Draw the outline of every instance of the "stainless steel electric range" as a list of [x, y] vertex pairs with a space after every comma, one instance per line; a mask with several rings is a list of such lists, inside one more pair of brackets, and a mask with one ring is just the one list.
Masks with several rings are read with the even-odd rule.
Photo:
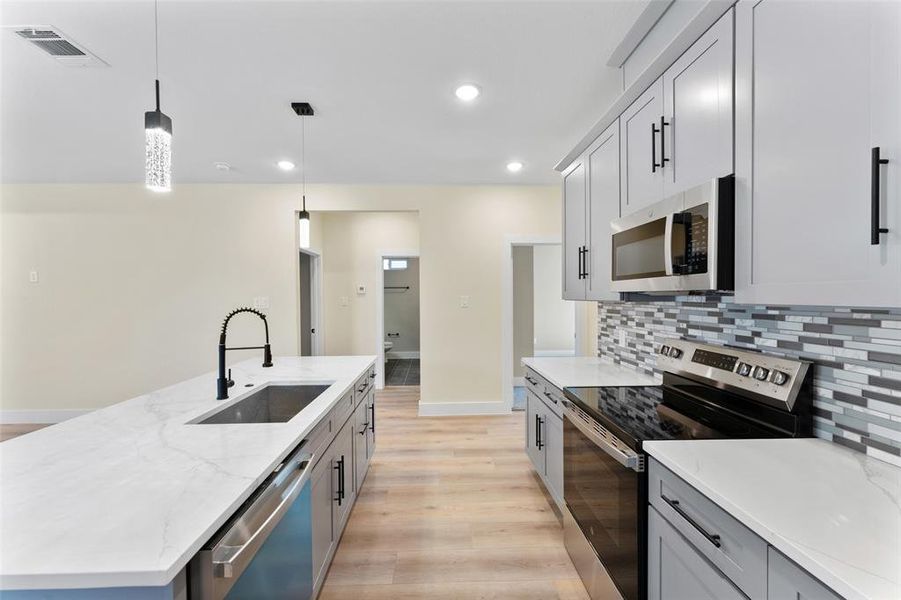
[[564, 431], [564, 519], [566, 547], [592, 599], [644, 600], [647, 594], [647, 480], [642, 443], [650, 440], [740, 438], [810, 437], [811, 433], [810, 363], [755, 352], [674, 339], [657, 348], [657, 365], [664, 372], [661, 386], [566, 388]]

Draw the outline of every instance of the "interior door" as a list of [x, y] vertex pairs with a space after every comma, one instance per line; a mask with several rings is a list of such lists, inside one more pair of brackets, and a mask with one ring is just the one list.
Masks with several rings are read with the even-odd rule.
[[[620, 117], [622, 183], [621, 212], [623, 216], [628, 215], [643, 207], [661, 200], [664, 196], [664, 158], [660, 142], [660, 128], [664, 118], [663, 81], [661, 77], [651, 85]], [[664, 139], [669, 132], [664, 132]]]
[[664, 195], [667, 197], [713, 179], [733, 173], [733, 62], [734, 14], [731, 9], [715, 24], [664, 73], [663, 78], [666, 111], [665, 156], [670, 158], [663, 168], [664, 176]]
[[563, 298], [567, 300], [584, 300], [587, 288], [585, 279], [581, 276], [582, 272], [584, 248], [586, 244], [586, 171], [583, 159], [580, 158], [565, 171], [563, 177], [563, 226], [564, 230], [563, 249]]
[[[796, 304], [894, 306], [901, 304], [901, 217], [901, 161], [899, 124], [901, 100], [898, 66], [901, 2], [832, 2], [764, 0], [738, 3], [736, 26], [736, 293], [737, 301]], [[871, 245], [873, 180], [880, 182], [880, 225], [890, 231], [878, 236], [879, 245]], [[879, 165], [873, 178], [872, 148], [878, 145], [889, 164]]]
[[620, 216], [620, 145], [619, 120], [605, 130], [586, 152], [588, 168], [589, 228], [588, 281], [587, 298], [593, 300], [617, 300], [619, 295], [610, 291], [611, 275], [611, 237], [612, 233], [610, 222]]

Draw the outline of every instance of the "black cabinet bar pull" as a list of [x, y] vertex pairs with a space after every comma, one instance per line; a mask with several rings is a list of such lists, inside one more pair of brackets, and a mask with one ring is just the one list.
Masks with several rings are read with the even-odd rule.
[[343, 485], [342, 466], [342, 460], [338, 460], [334, 468], [338, 473], [338, 488], [336, 492], [336, 498], [334, 499], [340, 507], [342, 504], [343, 496], [342, 489]]
[[375, 427], [375, 409], [374, 400], [373, 402], [370, 406], [371, 414], [371, 418], [369, 423], [369, 427], [370, 431], [374, 433]]
[[660, 131], [661, 153], [661, 162], [659, 166], [663, 168], [665, 164], [671, 159], [665, 157], [665, 135], [664, 128], [670, 124], [665, 121], [664, 116], [660, 116]]
[[539, 450], [543, 448], [544, 444], [541, 434], [541, 426], [543, 421], [540, 416], [536, 415], [537, 419], [536, 429], [536, 433], [538, 440], [537, 446]]
[[552, 393], [545, 391], [544, 394], [545, 396], [554, 402], [554, 404], [557, 404], [558, 402], [556, 398], [554, 397]]
[[535, 414], [535, 446], [540, 449], [539, 428], [539, 415]]
[[873, 147], [871, 151], [871, 239], [870, 241], [871, 245], [880, 245], [880, 233], [888, 233], [890, 229], [880, 227], [880, 205], [881, 201], [880, 178], [880, 166], [889, 162], [889, 160], [880, 157], [880, 147]]
[[657, 163], [656, 154], [656, 134], [659, 132], [656, 126], [652, 121], [651, 125], [652, 133], [652, 173], [655, 173], [657, 168], [663, 166]]
[[581, 245], [578, 249], [578, 279], [582, 279], [583, 278], [582, 273], [582, 261], [583, 257], [582, 248]]
[[583, 245], [583, 279], [587, 279], [589, 275], [588, 264], [588, 247]]
[[718, 548], [722, 546], [720, 536], [716, 534], [711, 534], [708, 532], [695, 521], [682, 509], [678, 500], [673, 500], [661, 493], [661, 498], [669, 505], [694, 528], [699, 532], [713, 545]]

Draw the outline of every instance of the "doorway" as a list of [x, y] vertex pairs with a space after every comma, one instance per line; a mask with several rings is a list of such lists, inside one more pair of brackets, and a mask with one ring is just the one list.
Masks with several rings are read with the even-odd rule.
[[377, 317], [380, 326], [377, 338], [379, 353], [383, 366], [381, 380], [382, 386], [420, 386], [420, 263], [418, 253], [381, 253], [379, 269], [380, 274], [378, 294], [381, 301]]
[[321, 302], [321, 257], [316, 251], [301, 249], [299, 253], [299, 319], [298, 352], [300, 356], [317, 356], [323, 353], [321, 346], [322, 335], [320, 306]]
[[502, 370], [503, 396], [506, 406], [513, 410], [522, 410], [525, 402], [524, 371], [521, 361], [524, 357], [578, 356], [582, 345], [582, 328], [576, 303], [562, 300], [562, 248], [559, 238], [508, 238], [504, 248], [504, 269], [502, 293]]

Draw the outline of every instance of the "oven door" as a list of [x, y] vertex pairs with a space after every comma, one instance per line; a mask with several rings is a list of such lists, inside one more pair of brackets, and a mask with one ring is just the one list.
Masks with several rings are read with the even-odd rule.
[[[639, 457], [629, 450], [609, 446], [576, 407], [568, 407], [564, 418], [564, 498], [569, 514], [596, 555], [619, 595], [626, 600], [638, 600], [645, 597], [646, 549], [646, 521], [642, 518], [646, 500], [642, 497], [646, 484], [645, 473], [635, 470], [644, 466], [640, 459], [628, 467], [629, 459]], [[567, 538], [567, 547], [592, 598], [596, 598], [591, 589], [611, 589], [610, 585], [600, 586], [597, 581], [599, 577], [583, 557], [574, 555], [574, 549], [578, 552], [582, 541]], [[610, 597], [609, 592], [601, 592], [596, 597]]]

